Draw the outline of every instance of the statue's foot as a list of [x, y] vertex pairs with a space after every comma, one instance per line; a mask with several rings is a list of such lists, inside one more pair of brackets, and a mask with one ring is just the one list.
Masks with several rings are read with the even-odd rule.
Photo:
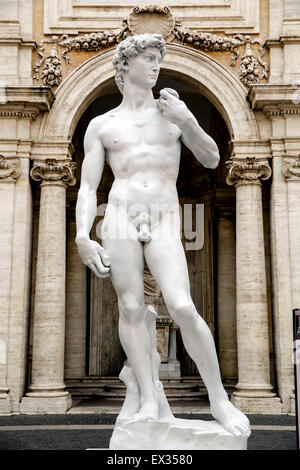
[[235, 436], [240, 436], [249, 437], [251, 433], [250, 428], [250, 423], [247, 417], [240, 411], [228, 400], [225, 400], [217, 402], [211, 403], [211, 412], [213, 416], [227, 431]]
[[134, 415], [132, 419], [135, 421], [137, 421], [144, 420], [142, 421], [157, 420], [158, 418], [158, 403], [155, 401], [148, 401], [140, 408], [139, 412]]

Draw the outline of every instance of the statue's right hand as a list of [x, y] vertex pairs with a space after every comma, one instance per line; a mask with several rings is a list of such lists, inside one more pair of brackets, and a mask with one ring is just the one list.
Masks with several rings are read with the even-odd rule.
[[76, 239], [76, 243], [78, 251], [83, 263], [87, 266], [94, 272], [96, 276], [100, 278], [104, 278], [109, 277], [110, 266], [110, 262], [109, 257], [102, 246], [95, 241], [89, 239], [79, 240]]

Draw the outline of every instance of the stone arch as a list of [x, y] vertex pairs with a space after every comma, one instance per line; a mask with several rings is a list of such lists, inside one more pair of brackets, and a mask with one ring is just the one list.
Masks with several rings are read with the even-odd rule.
[[[249, 107], [246, 99], [247, 91], [237, 78], [221, 64], [207, 55], [186, 46], [175, 44], [167, 44], [167, 54], [162, 64], [161, 71], [175, 72], [198, 87], [199, 91], [211, 101], [221, 114], [228, 128], [231, 138], [238, 140], [259, 139], [257, 125], [253, 111]], [[56, 91], [56, 98], [49, 114], [45, 115], [40, 134], [40, 142], [66, 141], [71, 139], [77, 124], [82, 114], [89, 105], [99, 94], [106, 84], [114, 75], [114, 69], [112, 65], [112, 58], [116, 49], [112, 49], [100, 53], [85, 62], [75, 69], [62, 83]]]

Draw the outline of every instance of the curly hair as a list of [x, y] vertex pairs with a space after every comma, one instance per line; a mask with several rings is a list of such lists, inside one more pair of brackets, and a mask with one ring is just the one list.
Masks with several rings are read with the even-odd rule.
[[140, 53], [145, 52], [146, 48], [155, 47], [159, 49], [161, 56], [162, 61], [166, 53], [166, 49], [165, 42], [163, 38], [160, 34], [143, 34], [131, 36], [128, 37], [124, 40], [118, 45], [112, 62], [116, 70], [115, 80], [118, 87], [122, 95], [123, 94], [124, 80], [124, 74], [126, 73], [123, 67], [128, 64], [128, 59], [132, 57], [136, 57]]

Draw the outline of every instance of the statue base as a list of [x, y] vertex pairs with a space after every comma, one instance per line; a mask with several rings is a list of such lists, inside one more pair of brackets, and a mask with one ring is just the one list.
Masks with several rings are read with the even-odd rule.
[[190, 420], [171, 417], [152, 421], [142, 420], [136, 421], [130, 420], [117, 420], [110, 442], [109, 449], [114, 450], [247, 450], [247, 437], [237, 437], [227, 432], [223, 426], [216, 421]]

